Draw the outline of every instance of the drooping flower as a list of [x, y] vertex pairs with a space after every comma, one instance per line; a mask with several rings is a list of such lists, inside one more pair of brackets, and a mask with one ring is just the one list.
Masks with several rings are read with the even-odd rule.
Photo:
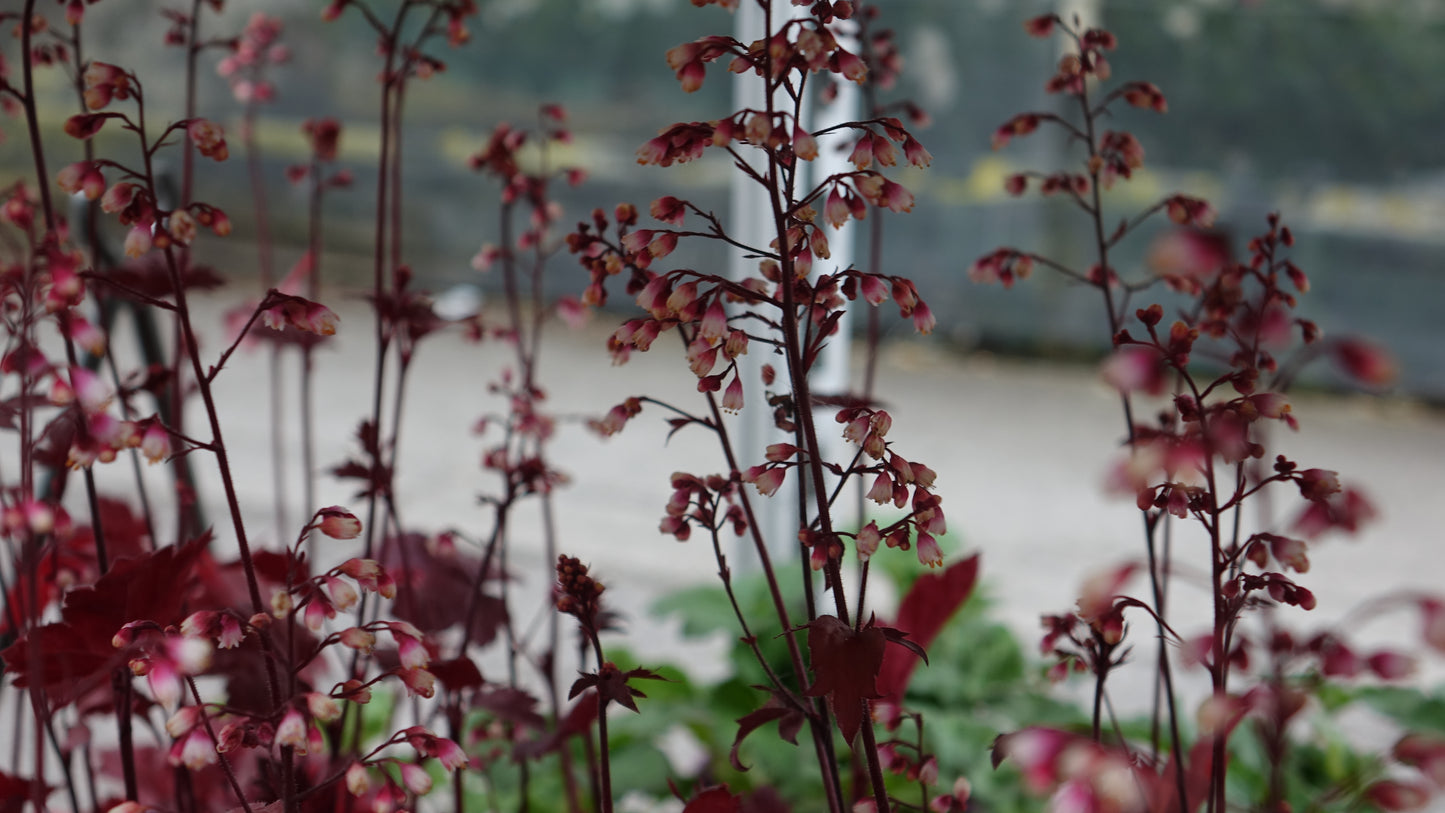
[[360, 520], [347, 510], [339, 506], [332, 506], [319, 510], [316, 515], [318, 519], [316, 526], [323, 534], [335, 539], [354, 539], [360, 535], [362, 528]]

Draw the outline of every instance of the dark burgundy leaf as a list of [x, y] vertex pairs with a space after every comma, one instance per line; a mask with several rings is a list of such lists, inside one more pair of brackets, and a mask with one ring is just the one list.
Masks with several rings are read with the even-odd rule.
[[279, 585], [287, 584], [288, 571], [294, 584], [309, 579], [309, 570], [304, 559], [296, 560], [289, 553], [267, 550], [257, 550], [252, 555], [253, 565], [258, 578]]
[[[22, 813], [30, 797], [32, 782], [0, 771], [0, 813]], [[47, 785], [42, 787], [43, 794], [42, 798], [49, 795], [54, 788]]]
[[595, 689], [604, 702], [615, 702], [635, 712], [639, 711], [633, 699], [635, 697], [647, 697], [644, 693], [628, 684], [631, 679], [663, 680], [667, 679], [649, 670], [639, 668], [622, 672], [613, 662], [605, 662], [597, 673], [584, 673], [572, 686], [568, 696], [570, 700], [589, 688]]
[[68, 465], [70, 451], [76, 431], [75, 416], [77, 412], [73, 409], [67, 409], [62, 411], [46, 424], [36, 442], [34, 457], [37, 464], [54, 469], [65, 470]]
[[465, 656], [456, 659], [433, 662], [427, 667], [442, 685], [444, 690], [454, 692], [470, 689], [480, 688], [484, 683], [481, 672], [471, 659]]
[[[187, 602], [198, 586], [193, 571], [209, 540], [209, 534], [184, 545], [168, 547], [140, 556], [115, 559], [109, 572], [93, 585], [73, 589], [64, 596], [60, 622], [35, 629], [0, 654], [18, 686], [27, 686], [36, 676], [57, 704], [71, 703], [98, 682], [107, 680], [109, 668], [119, 662], [122, 653], [113, 647], [110, 640], [123, 624], [136, 620], [152, 620], [162, 625], [179, 624]], [[32, 644], [39, 655], [37, 662], [31, 662]]]
[[808, 625], [808, 644], [814, 681], [804, 694], [808, 696], [823, 696], [827, 698], [845, 738], [851, 744], [863, 722], [864, 701], [880, 697], [875, 684], [883, 661], [887, 640], [881, 630], [871, 626], [858, 630], [834, 616], [821, 616]]
[[[492, 686], [484, 689], [472, 699], [473, 706], [489, 711], [499, 718], [540, 730], [545, 724], [544, 718], [536, 711], [537, 699], [524, 691], [506, 686]], [[431, 669], [435, 672], [435, 664]]]
[[774, 787], [764, 786], [753, 791], [742, 798], [741, 813], [790, 813], [791, 807]]
[[19, 395], [0, 401], [0, 429], [9, 429], [13, 430], [18, 428], [17, 418], [22, 411], [32, 411], [37, 408], [49, 405], [49, 399], [44, 395], [36, 393], [26, 396]]
[[714, 786], [696, 794], [687, 803], [683, 809], [683, 813], [741, 813], [740, 798], [730, 792], [726, 786]]
[[[108, 278], [125, 287], [107, 286], [106, 290], [116, 296], [134, 301], [131, 291], [162, 300], [175, 294], [170, 272], [162, 252], [152, 252], [111, 271]], [[223, 286], [226, 280], [209, 266], [194, 265], [182, 272], [182, 284], [186, 290], [212, 290]]]
[[900, 701], [921, 654], [913, 654], [926, 649], [951, 617], [970, 597], [976, 585], [979, 568], [979, 554], [974, 555], [951, 565], [940, 573], [925, 573], [921, 575], [901, 602], [897, 619], [892, 626], [895, 631], [908, 635], [907, 647], [889, 647], [884, 657], [877, 684], [880, 695], [895, 703]]
[[[398, 583], [398, 596], [392, 603], [392, 610], [398, 618], [413, 624], [423, 632], [436, 633], [466, 626], [467, 608], [474, 607], [474, 615], [470, 627], [471, 642], [483, 647], [494, 641], [507, 621], [506, 604], [498, 597], [486, 594], [473, 598], [474, 582], [481, 564], [480, 560], [448, 548], [432, 550], [417, 533], [387, 539], [379, 560]], [[496, 581], [502, 577], [494, 570], [486, 574], [485, 581]]]
[[737, 720], [739, 728], [729, 753], [729, 761], [737, 771], [747, 771], [749, 768], [741, 763], [739, 749], [744, 739], [758, 728], [774, 720], [778, 720], [779, 736], [791, 743], [796, 744], [797, 734], [805, 720], [801, 711], [785, 706], [774, 694], [764, 706]]
[[588, 692], [577, 702], [552, 732], [538, 739], [520, 742], [514, 750], [514, 757], [519, 760], [534, 759], [553, 752], [569, 738], [588, 732], [597, 718], [598, 710], [597, 693]]
[[924, 648], [908, 637], [908, 633], [889, 627], [877, 627], [889, 642], [903, 647], [922, 659], [925, 665], [929, 664], [927, 654]]

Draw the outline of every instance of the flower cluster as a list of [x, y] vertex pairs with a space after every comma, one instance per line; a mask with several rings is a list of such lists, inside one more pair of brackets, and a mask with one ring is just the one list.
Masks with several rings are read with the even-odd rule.
[[235, 99], [242, 103], [265, 103], [274, 100], [276, 86], [264, 77], [264, 68], [285, 63], [290, 60], [290, 50], [278, 41], [282, 32], [282, 21], [257, 11], [250, 19], [240, 34], [231, 44], [232, 52], [217, 64], [217, 73], [229, 81]]

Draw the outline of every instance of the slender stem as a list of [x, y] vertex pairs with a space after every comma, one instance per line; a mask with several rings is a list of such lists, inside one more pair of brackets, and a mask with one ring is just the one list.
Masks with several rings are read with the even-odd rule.
[[[215, 732], [210, 718], [193, 677], [187, 675], [185, 680], [199, 711], [202, 724], [213, 745], [219, 747], [220, 742]], [[237, 779], [226, 753], [217, 753], [218, 760], [230, 786], [245, 813], [252, 813], [252, 809]]]
[[118, 729], [119, 750], [121, 761], [125, 798], [132, 800], [138, 800], [138, 786], [133, 739], [133, 712], [131, 675], [124, 666], [118, 668], [112, 675], [113, 694], [115, 698]]
[[[301, 365], [299, 386], [303, 508], [306, 512], [316, 510], [315, 483], [316, 477], [314, 415], [314, 345], [307, 343], [301, 347]], [[323, 177], [320, 162], [313, 156], [310, 167], [311, 184], [308, 199], [308, 236], [307, 257], [309, 264], [307, 279], [307, 296], [314, 301], [320, 298], [321, 278]], [[308, 538], [308, 549], [315, 545]]]
[[[271, 463], [273, 518], [278, 536], [291, 526], [287, 516], [287, 496], [290, 491], [287, 485], [284, 398], [281, 362], [281, 345], [271, 342], [267, 356]], [[269, 211], [263, 174], [260, 148], [255, 135], [258, 105], [253, 101], [246, 103], [242, 125], [242, 137], [253, 204], [261, 287], [268, 292], [275, 285]], [[315, 506], [308, 502], [303, 505], [303, 511], [313, 511]]]
[[[197, 382], [211, 433], [211, 449], [215, 454], [245, 576], [253, 613], [262, 613], [264, 608], [251, 551], [222, 433], [218, 412], [209, 377], [204, 374], [199, 358], [198, 344], [193, 328], [179, 264], [172, 250], [166, 248], [164, 255], [174, 289], [179, 329], [185, 342], [178, 352], [191, 359], [192, 372]], [[278, 708], [281, 701], [275, 663], [265, 658], [270, 697], [273, 708]]]
[[[1109, 261], [1109, 243], [1105, 235], [1098, 163], [1095, 117], [1088, 100], [1088, 86], [1085, 82], [1079, 96], [1085, 127], [1083, 137], [1090, 159], [1088, 165], [1092, 206], [1091, 221], [1100, 271], [1102, 279], [1097, 283], [1103, 297], [1111, 338], [1118, 333], [1120, 325], [1113, 298]], [[1161, 648], [1159, 660], [1164, 686], [1174, 756], [1176, 792], [1181, 805], [1186, 804], [1187, 797], [1185, 767], [1177, 716], [1177, 706], [1169, 660], [1163, 649], [1164, 631], [1162, 606], [1166, 598], [1162, 575], [1155, 561], [1152, 539], [1152, 527], [1147, 512], [1144, 512], [1146, 547], [1149, 557], [1149, 575]], [[1130, 448], [1137, 441], [1131, 401], [1127, 394], [1120, 393], [1120, 401]], [[1096, 708], [1094, 732], [1098, 739], [1098, 716]]]
[[[199, 52], [204, 45], [198, 42], [199, 19], [203, 0], [192, 0], [188, 23], [186, 43], [185, 102], [185, 118], [190, 119], [196, 117], [197, 99], [197, 72]], [[196, 149], [187, 137], [183, 142], [183, 161], [181, 189], [177, 209], [183, 208], [191, 202], [194, 179], [194, 163]]]
[[[599, 813], [612, 813], [613, 805], [610, 771], [610, 753], [607, 723], [607, 712], [608, 700], [598, 692], [598, 736], [599, 744], [598, 753]], [[591, 641], [594, 655], [598, 669], [601, 670], [604, 662], [600, 642], [595, 631], [587, 630], [586, 633]]]

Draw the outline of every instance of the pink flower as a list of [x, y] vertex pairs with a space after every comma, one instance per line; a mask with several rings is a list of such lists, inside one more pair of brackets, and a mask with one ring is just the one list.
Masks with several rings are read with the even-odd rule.
[[287, 711], [275, 732], [275, 743], [282, 747], [292, 747], [300, 754], [307, 753], [308, 738], [306, 731], [307, 726], [304, 717], [297, 709], [292, 708]]
[[1152, 271], [1165, 280], [1171, 289], [1191, 293], [1198, 293], [1205, 284], [1216, 277], [1230, 261], [1228, 241], [1218, 234], [1183, 229], [1166, 232], [1155, 239], [1148, 252], [1146, 260]]
[[880, 472], [866, 496], [869, 499], [881, 505], [891, 502], [893, 498], [893, 484], [891, 479], [886, 472]]
[[652, 217], [660, 221], [677, 226], [683, 225], [687, 209], [684, 201], [672, 196], [663, 196], [653, 201], [649, 210]]
[[1159, 88], [1150, 82], [1130, 82], [1124, 89], [1122, 94], [1124, 99], [1131, 105], [1161, 113], [1167, 112], [1167, 101]]
[[915, 199], [911, 192], [900, 184], [885, 179], [879, 195], [872, 201], [875, 205], [883, 207], [895, 212], [911, 212], [913, 208]]
[[710, 342], [715, 342], [726, 337], [728, 333], [728, 318], [720, 297], [715, 297], [706, 310], [699, 325], [699, 336]]
[[1206, 200], [1183, 195], [1173, 195], [1165, 201], [1166, 210], [1170, 220], [1179, 225], [1208, 228], [1214, 224], [1216, 213], [1213, 207]]
[[469, 763], [467, 756], [457, 743], [447, 738], [437, 737], [433, 749], [433, 755], [448, 771], [454, 771], [464, 767]]
[[1427, 645], [1438, 652], [1445, 653], [1445, 604], [1436, 599], [1424, 599], [1419, 602], [1422, 621], [1422, 638]]
[[1079, 616], [1087, 622], [1092, 623], [1100, 619], [1114, 609], [1116, 596], [1137, 569], [1137, 564], [1130, 563], [1116, 568], [1095, 573], [1085, 580], [1078, 600]]
[[165, 722], [165, 728], [168, 735], [175, 739], [179, 739], [189, 733], [201, 723], [201, 709], [197, 706], [182, 706]]
[[856, 549], [859, 562], [866, 562], [877, 550], [882, 539], [879, 529], [875, 521], [871, 521], [858, 532], [856, 539]]
[[429, 665], [430, 654], [421, 639], [406, 635], [393, 635], [397, 642], [400, 661], [403, 667], [411, 669], [422, 669]]
[[941, 566], [943, 562], [943, 555], [934, 537], [928, 533], [920, 531], [917, 536], [917, 556], [920, 563], [931, 568]]
[[864, 135], [856, 143], [848, 159], [859, 170], [866, 170], [873, 161], [873, 141], [868, 135]]
[[936, 325], [936, 320], [927, 304], [920, 302], [914, 309], [912, 315], [912, 320], [916, 331], [920, 334], [925, 335], [930, 335]]
[[694, 374], [700, 377], [709, 375], [716, 364], [718, 348], [700, 338], [689, 344], [686, 355], [690, 368]]
[[152, 420], [143, 432], [140, 447], [143, 455], [147, 458], [148, 462], [153, 464], [165, 460], [171, 454], [170, 434], [158, 420]]
[[672, 232], [662, 232], [655, 237], [647, 246], [648, 253], [652, 258], [657, 259], [664, 257], [670, 254], [675, 250], [678, 240], [677, 234]]
[[197, 771], [218, 761], [218, 755], [213, 743], [205, 730], [197, 728], [191, 731], [183, 738], [176, 741], [171, 747], [168, 760], [173, 765], [184, 765], [188, 770]]
[[818, 157], [818, 145], [813, 136], [801, 128], [795, 126], [793, 136], [793, 150], [795, 155], [802, 160], [811, 161]]
[[334, 335], [340, 319], [333, 311], [321, 304], [298, 297], [279, 293], [273, 291], [268, 300], [276, 303], [267, 308], [261, 315], [262, 322], [268, 327], [277, 330], [290, 326], [307, 333], [325, 336]]
[[744, 398], [743, 387], [739, 376], [735, 374], [732, 380], [725, 389], [720, 406], [725, 411], [735, 413], [741, 411], [744, 405]]
[[229, 154], [227, 144], [224, 137], [224, 132], [220, 126], [206, 119], [194, 119], [187, 126], [187, 133], [201, 154], [219, 162], [227, 159]]
[[335, 577], [326, 577], [326, 582], [331, 601], [338, 611], [345, 612], [358, 603], [359, 597], [355, 589], [345, 582]]
[[101, 209], [107, 213], [117, 213], [127, 208], [133, 200], [138, 189], [137, 185], [129, 182], [119, 182], [112, 186], [101, 198]]
[[1416, 661], [1413, 657], [1400, 653], [1386, 650], [1382, 650], [1371, 655], [1367, 660], [1367, 664], [1370, 670], [1383, 680], [1399, 680], [1407, 678], [1415, 673], [1417, 665]]
[[357, 797], [365, 795], [371, 788], [369, 773], [365, 764], [361, 762], [354, 762], [348, 768], [345, 774], [345, 781], [348, 792], [352, 795]]
[[369, 654], [374, 651], [376, 640], [375, 634], [367, 630], [357, 627], [351, 627], [340, 633], [339, 640], [345, 646], [365, 654]]
[[217, 635], [217, 646], [223, 649], [237, 648], [244, 637], [244, 632], [238, 620], [227, 612], [219, 615], [219, 631]]
[[72, 194], [83, 194], [89, 200], [96, 200], [106, 191], [105, 180], [95, 162], [81, 161], [68, 166], [57, 175], [57, 185], [65, 191]]
[[999, 127], [995, 132], [992, 139], [992, 149], [997, 150], [1003, 147], [1014, 137], [1027, 135], [1036, 131], [1040, 122], [1040, 115], [1033, 113], [1023, 113], [1015, 116]]
[[421, 668], [401, 668], [396, 673], [403, 683], [409, 695], [430, 698], [435, 695], [435, 676], [430, 672]]
[[1433, 794], [1431, 788], [1421, 783], [1409, 783], [1390, 779], [1386, 779], [1374, 783], [1365, 789], [1363, 796], [1371, 803], [1387, 811], [1411, 811], [1423, 809], [1430, 801]]
[[355, 516], [345, 509], [339, 506], [331, 506], [318, 511], [316, 515], [318, 519], [315, 527], [327, 536], [336, 539], [353, 539], [358, 537], [362, 530], [362, 524]]
[[826, 201], [824, 209], [824, 216], [826, 221], [835, 228], [841, 228], [852, 217], [850, 205], [844, 195], [846, 188], [840, 184], [835, 184]]
[[310, 142], [313, 153], [318, 161], [327, 162], [335, 160], [339, 147], [339, 137], [341, 128], [339, 122], [331, 117], [320, 119], [307, 119], [302, 126], [303, 133]]
[[1357, 338], [1346, 338], [1333, 343], [1330, 349], [1332, 358], [1341, 369], [1358, 382], [1373, 388], [1387, 387], [1397, 378], [1397, 366], [1394, 359], [1388, 351], [1376, 344]]
[[399, 767], [403, 782], [409, 791], [417, 795], [424, 795], [430, 792], [432, 785], [432, 779], [425, 769], [414, 763], [400, 763]]
[[139, 258], [151, 249], [153, 241], [150, 225], [137, 225], [130, 229], [125, 239], [123, 248], [125, 256], [132, 259]]
[[1299, 473], [1297, 483], [1302, 495], [1307, 499], [1316, 501], [1325, 500], [1331, 495], [1340, 492], [1341, 488], [1337, 472], [1315, 468], [1311, 468]]
[[1159, 351], [1146, 347], [1127, 347], [1115, 352], [1102, 366], [1101, 375], [1106, 382], [1123, 393], [1143, 391], [1156, 396], [1163, 393], [1167, 384], [1164, 366]]
[[[73, 367], [69, 369], [70, 385], [67, 389], [86, 414], [93, 416], [105, 411], [111, 402], [113, 394], [110, 388], [100, 376], [83, 367]], [[61, 381], [57, 376], [57, 384]], [[53, 393], [52, 398], [53, 403], [55, 398]]]
[[909, 164], [915, 167], [925, 167], [931, 165], [932, 155], [924, 146], [910, 135], [904, 141], [903, 146], [905, 157]]
[[1025, 21], [1024, 27], [1029, 36], [1040, 38], [1048, 37], [1051, 34], [1058, 19], [1057, 14], [1046, 14], [1037, 16]]
[[786, 469], [779, 467], [771, 468], [759, 465], [751, 467], [742, 476], [743, 482], [752, 483], [763, 496], [772, 496], [778, 489], [785, 479]]
[[834, 51], [829, 60], [831, 69], [850, 81], [860, 84], [867, 80], [867, 68], [864, 62], [857, 55], [840, 48]]
[[114, 65], [93, 60], [85, 71], [82, 78], [85, 86], [84, 97], [87, 108], [91, 110], [98, 110], [106, 106], [114, 99], [129, 99], [131, 89], [129, 77], [123, 69]]
[[171, 213], [167, 220], [166, 227], [168, 234], [178, 243], [183, 246], [188, 245], [194, 241], [197, 231], [197, 224], [195, 218], [188, 212], [184, 210], [178, 210]]

